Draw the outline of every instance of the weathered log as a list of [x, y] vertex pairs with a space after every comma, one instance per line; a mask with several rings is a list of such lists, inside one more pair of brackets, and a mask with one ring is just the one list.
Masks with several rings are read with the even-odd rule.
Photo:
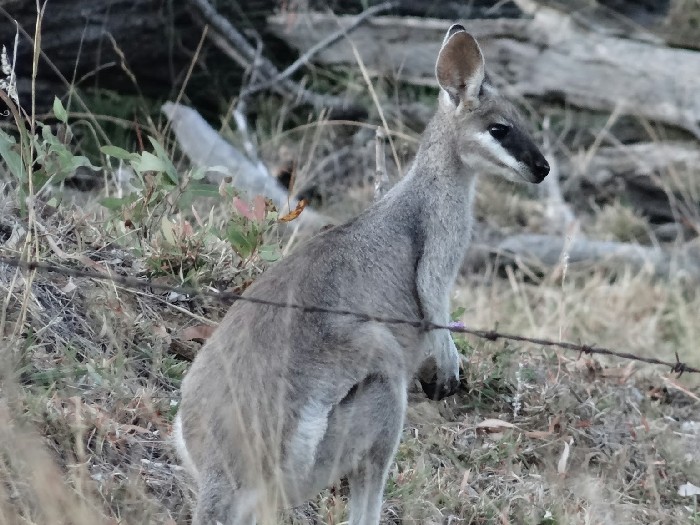
[[[38, 112], [49, 111], [54, 96], [64, 96], [73, 80], [78, 91], [97, 88], [122, 94], [162, 100], [176, 95], [187, 75], [203, 32], [201, 16], [185, 1], [153, 0], [51, 0], [46, 3], [41, 32], [41, 50], [36, 87]], [[240, 92], [243, 69], [229, 60], [206, 39], [189, 80], [187, 95], [196, 102], [200, 111], [215, 117], [220, 109], [213, 101], [229, 99]], [[21, 103], [28, 108], [30, 100], [32, 67], [33, 39], [37, 15], [35, 2], [26, 0], [0, 0], [0, 44], [11, 46], [15, 36], [15, 20], [21, 30], [16, 68]], [[215, 3], [224, 17], [235, 22], [237, 29], [247, 35], [250, 30], [259, 32], [265, 28], [265, 17], [278, 6], [277, 0], [228, 0]], [[264, 40], [263, 53], [284, 63], [291, 59], [289, 50], [272, 38]], [[72, 109], [85, 110], [76, 104]], [[248, 37], [254, 46], [256, 38]]]
[[700, 147], [694, 142], [647, 142], [634, 144], [603, 147], [596, 149], [590, 157], [587, 151], [567, 158], [563, 167], [569, 172], [569, 177], [582, 176], [597, 184], [605, 184], [620, 176], [644, 178], [651, 183], [650, 178], [658, 178], [667, 170], [673, 170], [682, 175], [682, 181], [671, 177], [668, 182], [673, 190], [678, 190], [678, 186], [687, 187], [683, 180], [694, 180], [700, 171]]
[[582, 152], [559, 159], [561, 173], [566, 180], [564, 187], [564, 194], [573, 200], [584, 190], [585, 194], [594, 196], [599, 200], [605, 200], [604, 194], [610, 197], [623, 197], [632, 206], [644, 214], [654, 223], [678, 221], [679, 215], [689, 215], [697, 220], [700, 214], [700, 149], [695, 142], [647, 142], [635, 144], [601, 147], [592, 152]]
[[[41, 48], [43, 55], [39, 63], [39, 74], [34, 88], [39, 112], [49, 111], [54, 96], [63, 96], [74, 79], [78, 89], [97, 87], [125, 94], [135, 94], [162, 99], [176, 94], [188, 71], [202, 33], [201, 15], [188, 1], [152, 0], [50, 0], [46, 5], [42, 26]], [[188, 92], [200, 110], [213, 113], [220, 108], [211, 107], [211, 100], [227, 100], [238, 94], [243, 71], [238, 64], [233, 64], [209, 42], [205, 43], [198, 57], [199, 67], [194, 69], [189, 85], [197, 87]], [[27, 0], [0, 0], [0, 45], [11, 46], [15, 35], [15, 20], [21, 29], [16, 68], [21, 103], [28, 106], [30, 101], [33, 47], [32, 43], [37, 15], [35, 2]], [[262, 54], [282, 67], [290, 62], [293, 54], [265, 31], [265, 17], [279, 8], [279, 0], [219, 0], [211, 4], [256, 46], [255, 38], [248, 36], [249, 29], [262, 35]], [[412, 14], [451, 17], [481, 14], [489, 10], [495, 16], [519, 16], [522, 12], [513, 5], [501, 7], [498, 0], [477, 0], [469, 12], [428, 0], [412, 0], [401, 3], [392, 13], [398, 15]], [[355, 13], [363, 9], [362, 3], [354, 1], [339, 1], [330, 5], [338, 13]], [[324, 2], [317, 2], [318, 6], [325, 8]], [[382, 0], [369, 2], [374, 6]]]
[[683, 278], [695, 281], [700, 280], [700, 244], [697, 240], [683, 245], [676, 249], [668, 249], [652, 246], [644, 246], [612, 241], [601, 241], [577, 237], [569, 242], [566, 237], [534, 234], [523, 234], [505, 238], [496, 248], [487, 248], [503, 262], [518, 260], [522, 263], [552, 268], [564, 263], [571, 265], [591, 265], [610, 268], [629, 266], [637, 271], [648, 270], [658, 277], [669, 278]]
[[619, 36], [641, 40], [661, 42], [663, 40], [660, 31], [668, 16], [671, 6], [671, 0], [514, 0], [512, 1], [527, 14], [532, 15], [538, 10], [555, 10], [562, 14], [568, 14], [580, 25], [597, 33]]
[[[670, 0], [537, 0], [537, 4], [558, 9], [563, 12], [573, 12], [577, 18], [609, 28], [617, 33], [626, 34], [638, 32], [642, 29], [652, 30], [662, 24], [670, 9]], [[455, 20], [497, 18], [518, 18], [522, 16], [522, 12], [517, 5], [518, 1], [506, 2], [499, 0], [439, 1], [433, 0], [402, 0], [393, 14], [400, 16], [411, 16]], [[354, 0], [308, 0], [309, 9], [318, 11], [331, 10], [337, 14], [356, 14], [367, 7], [377, 4], [383, 0], [365, 0], [361, 2]]]
[[[136, 80], [142, 93], [158, 98], [166, 96], [183, 80], [201, 35], [201, 25], [186, 1], [172, 2], [165, 0], [52, 0], [47, 3], [43, 21], [41, 46], [45, 56], [69, 82], [75, 77], [81, 87], [98, 87], [124, 93], [137, 93], [133, 80], [121, 67], [122, 60]], [[468, 2], [436, 2], [432, 0], [402, 0], [391, 13], [398, 16], [435, 17], [447, 20], [502, 17], [519, 18], [523, 13], [515, 4], [498, 0], [475, 0]], [[253, 29], [264, 36], [263, 54], [283, 65], [290, 59], [288, 50], [282, 49], [274, 39], [266, 38], [265, 17], [279, 7], [279, 0], [220, 0], [215, 3], [217, 10], [234, 22], [238, 30]], [[600, 2], [623, 16], [616, 18], [633, 20], [634, 24], [623, 25], [623, 31], [634, 31], [634, 27], [655, 25], [669, 13], [668, 1], [606, 0]], [[231, 81], [230, 64], [216, 51], [206, 44], [198, 58], [203, 67], [195, 69], [195, 77], [226, 71], [227, 82], [214, 85], [202, 80], [195, 95], [204, 101], [216, 91], [226, 100], [241, 88]], [[32, 37], [36, 19], [36, 3], [28, 0], [0, 0], [0, 44], [11, 45], [15, 31], [14, 19]], [[49, 109], [53, 96], [65, 93], [66, 85], [42, 58], [36, 88], [41, 109]], [[28, 103], [32, 63], [32, 45], [30, 39], [22, 35], [18, 57], [17, 71], [22, 99]], [[338, 0], [327, 2], [316, 0], [308, 3], [319, 9], [331, 8], [337, 14], [356, 13], [381, 1], [358, 2], [354, 0]], [[579, 16], [585, 11], [580, 5], [567, 7]], [[565, 8], [571, 3], [558, 0], [557, 5]]]
[[[551, 10], [536, 11], [533, 20], [465, 20], [464, 24], [479, 40], [495, 82], [500, 85], [511, 95], [561, 99], [577, 107], [631, 114], [681, 127], [700, 137], [700, 53], [693, 51], [592, 33], [580, 27], [570, 18]], [[446, 25], [443, 20], [387, 17], [377, 17], [355, 32], [351, 39], [365, 65], [371, 72], [398, 77], [407, 82], [435, 86], [434, 63]], [[298, 15], [293, 25], [287, 17], [276, 15], [268, 19], [270, 30], [302, 52], [341, 25], [350, 23], [353, 17], [338, 17], [316, 13]], [[315, 56], [318, 62], [328, 65], [356, 66], [356, 59], [351, 45], [344, 39]]]
[[[123, 53], [125, 65], [134, 73], [141, 89], [148, 93], [159, 83], [171, 87], [186, 67], [189, 57], [183, 48], [195, 49], [200, 31], [184, 31], [185, 28], [194, 29], [194, 25], [179, 2], [172, 3], [150, 0], [53, 0], [47, 2], [42, 23], [41, 49], [43, 56], [39, 63], [39, 95], [61, 95], [66, 92], [66, 85], [48, 63], [49, 60], [68, 82], [73, 81], [73, 71], [77, 82], [87, 75], [83, 82], [79, 82], [78, 87], [99, 86], [118, 91], [133, 92], [134, 87], [130, 78], [121, 68], [121, 60], [115, 48]], [[0, 43], [10, 46], [15, 39], [15, 19], [21, 29], [16, 68], [20, 87], [20, 100], [25, 106], [29, 103], [34, 31], [37, 15], [35, 2], [23, 0], [0, 0]], [[172, 29], [176, 23], [181, 27], [177, 38], [182, 45], [176, 45]]]

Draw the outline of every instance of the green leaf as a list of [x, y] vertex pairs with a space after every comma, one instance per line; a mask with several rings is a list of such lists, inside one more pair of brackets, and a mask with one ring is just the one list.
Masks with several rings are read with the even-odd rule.
[[46, 170], [42, 168], [43, 169], [38, 169], [34, 170], [32, 174], [32, 178], [33, 182], [36, 187], [42, 187], [48, 182], [51, 177], [48, 175]]
[[20, 154], [15, 151], [12, 147], [15, 143], [14, 138], [0, 129], [0, 155], [7, 165], [10, 171], [16, 179], [22, 182], [26, 180], [26, 174], [23, 162]]
[[135, 171], [140, 174], [150, 171], [161, 173], [165, 172], [166, 167], [162, 161], [156, 156], [149, 152], [145, 151], [132, 161], [132, 165]]
[[[198, 181], [204, 178], [206, 174], [207, 170], [205, 168], [201, 167], [196, 167], [198, 168], [193, 168], [191, 171], [191, 176], [192, 180]], [[218, 192], [218, 187], [217, 189], [217, 194]]]
[[157, 156], [161, 161], [164, 167], [162, 171], [165, 173], [173, 184], [177, 184], [179, 177], [176, 169], [169, 157], [167, 153], [160, 143], [154, 138], [149, 136], [149, 140], [151, 143]]
[[451, 320], [453, 321], [457, 321], [465, 312], [465, 308], [464, 307], [460, 307], [456, 309], [456, 310], [452, 312], [451, 316]]
[[[44, 140], [48, 145], [53, 146], [63, 146], [59, 140], [53, 133], [50, 126], [41, 123], [41, 135]], [[37, 149], [41, 149], [42, 146], [46, 146], [39, 143], [37, 145]]]
[[249, 241], [246, 236], [241, 233], [238, 229], [231, 227], [227, 233], [227, 237], [232, 246], [241, 258], [248, 258], [252, 253], [254, 248]]
[[58, 97], [55, 97], [53, 104], [53, 111], [56, 118], [63, 123], [67, 123], [68, 114], [61, 101]]
[[212, 197], [216, 198], [220, 197], [218, 186], [212, 184], [191, 182], [187, 187], [189, 189], [184, 193], [190, 193], [194, 196], [205, 197]]
[[175, 236], [173, 224], [165, 217], [163, 217], [161, 223], [161, 232], [166, 242], [173, 246], [177, 246], [177, 242]]
[[138, 154], [129, 152], [123, 149], [116, 146], [110, 145], [100, 147], [100, 150], [102, 153], [111, 157], [123, 160], [134, 160], [138, 159], [139, 155]]
[[92, 165], [90, 161], [87, 157], [79, 155], [72, 155], [72, 166], [74, 170], [78, 167], [83, 167], [88, 168], [94, 171], [99, 171], [101, 168]]
[[279, 247], [275, 245], [264, 245], [259, 248], [258, 253], [261, 259], [267, 262], [275, 262], [281, 257], [281, 253]]
[[110, 197], [106, 197], [99, 201], [101, 205], [110, 210], [115, 211], [121, 210], [124, 205], [128, 203], [127, 199], [123, 198]]

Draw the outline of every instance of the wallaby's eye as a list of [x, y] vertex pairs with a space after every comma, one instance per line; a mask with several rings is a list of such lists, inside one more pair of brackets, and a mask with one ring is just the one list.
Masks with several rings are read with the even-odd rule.
[[488, 129], [488, 130], [492, 137], [499, 141], [503, 139], [508, 133], [510, 129], [510, 126], [502, 124], [491, 124]]

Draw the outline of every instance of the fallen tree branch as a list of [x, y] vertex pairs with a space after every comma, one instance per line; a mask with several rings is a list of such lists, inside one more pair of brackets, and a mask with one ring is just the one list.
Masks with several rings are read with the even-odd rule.
[[565, 180], [563, 188], [564, 194], [572, 198], [581, 193], [581, 187], [586, 184], [594, 186], [596, 195], [606, 194], [623, 197], [636, 209], [658, 222], [676, 222], [680, 216], [698, 222], [700, 215], [700, 201], [695, 190], [700, 173], [700, 150], [694, 142], [646, 142], [642, 143], [600, 147], [592, 155], [582, 152], [559, 158], [560, 170]]
[[396, 1], [387, 1], [371, 7], [354, 17], [354, 20], [350, 24], [331, 34], [318, 42], [309, 49], [283, 71], [270, 80], [251, 86], [244, 90], [240, 97], [245, 97], [273, 87], [280, 82], [288, 79], [304, 65], [308, 65], [313, 57], [321, 51], [346, 36], [370, 18], [378, 14], [389, 10], [397, 6], [400, 3]]
[[[593, 33], [580, 27], [570, 18], [559, 16], [553, 11], [537, 11], [533, 20], [465, 20], [464, 25], [479, 41], [495, 82], [511, 95], [562, 99], [569, 104], [582, 108], [607, 111], [617, 110], [622, 114], [629, 114], [682, 127], [700, 137], [700, 128], [697, 123], [700, 107], [700, 53], [656, 44]], [[355, 30], [353, 42], [366, 67], [374, 73], [396, 76], [400, 72], [401, 80], [418, 84], [436, 86], [434, 63], [447, 23], [443, 20], [387, 17], [377, 17]], [[336, 17], [315, 13], [299, 16], [296, 25], [290, 27], [288, 21], [277, 14], [267, 19], [271, 31], [303, 53], [336, 29], [338, 24], [345, 27], [353, 21], [353, 17]], [[355, 66], [357, 61], [348, 42], [339, 41], [318, 52], [315, 59], [322, 64]]]
[[505, 261], [517, 260], [521, 262], [552, 268], [560, 263], [562, 253], [566, 250], [569, 266], [581, 263], [610, 266], [628, 265], [638, 271], [646, 269], [651, 270], [654, 275], [666, 278], [687, 278], [695, 281], [700, 280], [700, 245], [697, 241], [687, 243], [674, 251], [657, 247], [637, 245], [613, 241], [599, 241], [578, 237], [570, 241], [561, 236], [555, 236], [535, 234], [522, 234], [509, 237], [500, 242], [497, 247], [490, 250]]
[[[281, 75], [274, 64], [264, 56], [260, 56], [256, 63], [256, 51], [242, 34], [206, 0], [189, 0], [190, 4], [196, 9], [201, 16], [227, 44], [222, 46], [220, 39], [215, 38], [211, 41], [229, 55], [230, 47], [235, 51], [234, 58], [242, 57], [250, 67], [255, 63], [262, 75], [267, 79], [271, 80]], [[270, 87], [277, 93], [302, 103], [311, 105], [316, 109], [327, 108], [337, 112], [365, 114], [364, 110], [351, 104], [344, 98], [331, 95], [316, 93], [287, 78], [285, 78], [278, 82], [274, 82]]]
[[[616, 36], [657, 43], [663, 43], [663, 38], [653, 32], [651, 28], [660, 26], [668, 13], [668, 9], [659, 4], [659, 9], [652, 12], [646, 11], [642, 5], [638, 10], [648, 15], [642, 20], [638, 13], [635, 21], [634, 2], [627, 2], [627, 7], [618, 1], [614, 9], [602, 2], [583, 0], [511, 0], [525, 15], [534, 16], [539, 12], [549, 11], [562, 19], [572, 19], [577, 25], [596, 33]], [[637, 1], [637, 6], [642, 3]]]
[[628, 177], [636, 177], [655, 178], [669, 170], [687, 172], [688, 178], [697, 176], [696, 170], [700, 169], [700, 150], [697, 144], [688, 142], [646, 142], [641, 143], [599, 147], [593, 156], [583, 155], [575, 155], [562, 160], [562, 168], [573, 177], [584, 177], [596, 184], [606, 184], [621, 176]]

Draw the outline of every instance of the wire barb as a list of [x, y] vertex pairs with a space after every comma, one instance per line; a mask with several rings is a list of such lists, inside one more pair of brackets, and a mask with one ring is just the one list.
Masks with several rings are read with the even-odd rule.
[[490, 330], [475, 329], [463, 326], [437, 324], [423, 319], [406, 319], [372, 315], [365, 312], [288, 302], [268, 300], [233, 292], [221, 292], [193, 287], [166, 285], [147, 280], [112, 274], [63, 267], [39, 261], [25, 261], [19, 258], [0, 256], [0, 263], [26, 271], [52, 272], [71, 277], [80, 277], [112, 282], [129, 288], [154, 290], [179, 294], [191, 297], [207, 297], [223, 303], [230, 303], [240, 300], [271, 307], [296, 309], [306, 313], [323, 313], [354, 317], [361, 322], [374, 322], [383, 324], [412, 326], [422, 331], [447, 330], [453, 333], [467, 334], [490, 341], [502, 339], [578, 352], [579, 356], [597, 354], [655, 365], [665, 366], [680, 377], [683, 373], [700, 373], [700, 369], [691, 366], [681, 360], [675, 351], [675, 363], [651, 357], [639, 356], [629, 352], [622, 352], [592, 345], [536, 338]]

